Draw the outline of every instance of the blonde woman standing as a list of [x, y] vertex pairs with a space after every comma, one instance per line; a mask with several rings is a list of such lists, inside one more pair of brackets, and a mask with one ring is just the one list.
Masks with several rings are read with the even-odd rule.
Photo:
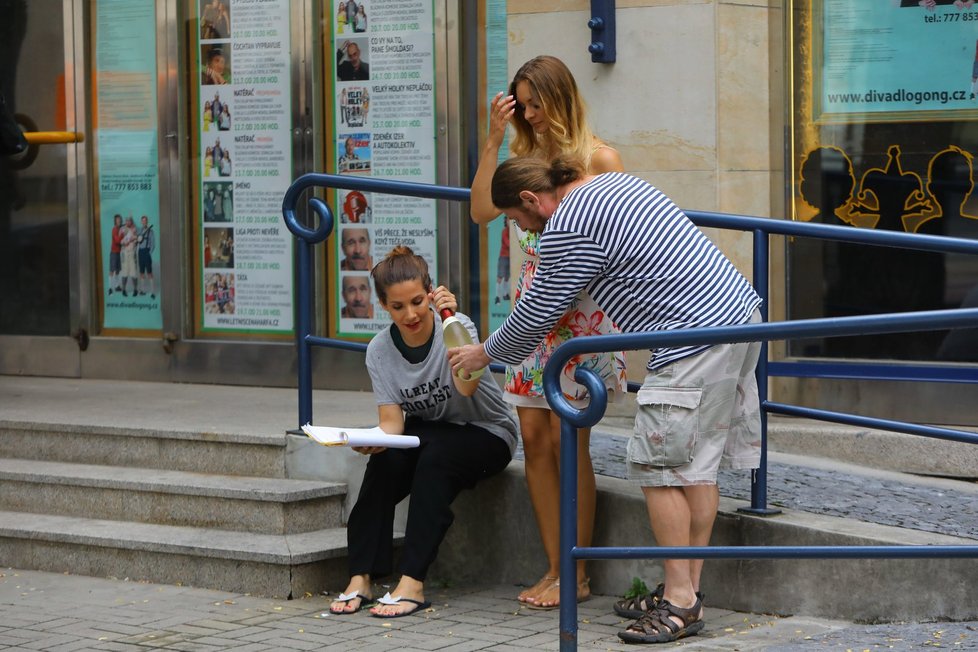
[[[595, 136], [587, 122], [585, 105], [572, 74], [562, 61], [552, 56], [539, 56], [525, 63], [515, 74], [507, 96], [500, 93], [491, 101], [489, 132], [471, 188], [471, 217], [477, 224], [486, 224], [503, 213], [491, 201], [491, 183], [507, 127], [511, 123], [515, 132], [510, 148], [512, 155], [533, 156], [550, 162], [559, 155], [572, 154], [584, 162], [588, 174], [624, 171], [619, 153]], [[543, 393], [542, 370], [556, 347], [571, 337], [615, 333], [619, 330], [587, 293], [582, 291], [542, 344], [520, 365], [507, 366], [504, 398], [517, 409], [523, 438], [527, 483], [549, 567], [540, 580], [517, 597], [531, 608], [548, 609], [559, 607], [559, 461], [560, 421], [550, 410]], [[581, 406], [587, 402], [586, 390], [572, 380], [577, 367], [591, 368], [605, 380], [610, 399], [627, 388], [623, 353], [574, 357], [561, 373], [561, 387], [570, 402]], [[578, 545], [589, 546], [593, 530], [596, 495], [595, 480], [589, 450], [589, 428], [578, 431]], [[516, 302], [530, 285], [537, 266], [539, 235], [515, 228], [524, 258], [516, 290]], [[583, 559], [577, 563], [577, 596], [580, 601], [591, 595]]]

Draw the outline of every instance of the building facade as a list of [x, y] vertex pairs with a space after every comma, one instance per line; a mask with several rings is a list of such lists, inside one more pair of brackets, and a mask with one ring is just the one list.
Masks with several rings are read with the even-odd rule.
[[[66, 142], [33, 146], [26, 154], [0, 159], [0, 373], [194, 382], [294, 385], [295, 242], [281, 221], [281, 198], [292, 179], [309, 172], [466, 186], [485, 130], [487, 98], [504, 89], [519, 64], [539, 54], [557, 55], [568, 64], [588, 101], [592, 128], [620, 152], [627, 171], [647, 179], [687, 209], [974, 238], [978, 207], [972, 198], [978, 10], [967, 2], [933, 4], [887, 0], [637, 0], [593, 5], [614, 5], [616, 61], [592, 62], [591, 3], [582, 0], [504, 1], [132, 0], [0, 0], [3, 28], [0, 89], [24, 130], [67, 132]], [[471, 226], [465, 205], [341, 189], [320, 194], [335, 216], [335, 235], [315, 251], [315, 333], [362, 341], [384, 326], [382, 309], [362, 290], [369, 266], [393, 244], [407, 243], [424, 254], [486, 332], [505, 316], [506, 302], [496, 302], [502, 225]], [[771, 320], [967, 306], [978, 271], [970, 257], [911, 254], [775, 237], [771, 245]], [[970, 369], [969, 340], [931, 332], [891, 338], [854, 338], [770, 344], [771, 359], [827, 362], [864, 371], [847, 377], [777, 377], [771, 395], [788, 402], [947, 423], [966, 423], [974, 384], [875, 379], [876, 367]], [[359, 354], [324, 350], [316, 354], [313, 382], [322, 387], [367, 387]], [[751, 234], [712, 230], [708, 233], [749, 277], [752, 257]], [[628, 354], [632, 380], [641, 378], [644, 355]], [[316, 215], [303, 204], [302, 219], [314, 224]]]

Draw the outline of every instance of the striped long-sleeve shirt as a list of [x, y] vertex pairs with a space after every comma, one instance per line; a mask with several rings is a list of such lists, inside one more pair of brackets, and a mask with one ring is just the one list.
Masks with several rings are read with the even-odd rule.
[[[486, 339], [485, 349], [490, 358], [513, 364], [523, 361], [558, 321], [580, 290], [585, 289], [624, 333], [745, 324], [762, 301], [747, 280], [720, 251], [667, 196], [643, 180], [620, 172], [600, 175], [567, 194], [545, 226], [540, 239], [540, 261], [532, 283], [503, 325]], [[647, 367], [652, 369], [707, 349], [708, 345], [654, 349]]]

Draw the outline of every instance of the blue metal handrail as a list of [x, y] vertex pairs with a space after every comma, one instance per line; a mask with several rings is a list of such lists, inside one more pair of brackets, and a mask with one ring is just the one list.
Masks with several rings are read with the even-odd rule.
[[[733, 326], [599, 336], [572, 339], [559, 346], [544, 369], [543, 384], [548, 403], [561, 419], [560, 469], [577, 469], [577, 429], [591, 427], [601, 420], [607, 406], [607, 392], [602, 379], [592, 370], [578, 367], [574, 380], [588, 388], [591, 400], [585, 408], [575, 408], [566, 400], [560, 386], [560, 372], [572, 357], [587, 353], [683, 346], [811, 337], [903, 332], [978, 326], [978, 308], [790, 321]], [[978, 546], [851, 546], [843, 547], [807, 546], [757, 547], [720, 546], [708, 548], [616, 547], [577, 547], [577, 473], [560, 474], [560, 577], [576, 576], [575, 562], [580, 559], [667, 558], [699, 559], [714, 558], [839, 558], [978, 557]], [[978, 444], [978, 434], [952, 430], [771, 403], [762, 397], [762, 434], [767, 412], [777, 412], [886, 429], [974, 444]], [[560, 650], [577, 650], [577, 604], [575, 583], [567, 582], [560, 585]], [[759, 393], [766, 384], [767, 377], [760, 376]], [[762, 455], [766, 448], [766, 441], [762, 440]]]
[[[331, 208], [318, 197], [310, 197], [308, 204], [320, 221], [316, 228], [308, 227], [299, 220], [296, 212], [299, 200], [303, 193], [314, 188], [332, 188], [392, 194], [406, 196], [464, 202], [469, 200], [470, 190], [466, 188], [330, 174], [311, 173], [300, 176], [289, 187], [283, 199], [283, 217], [287, 227], [300, 242], [297, 251], [297, 267], [296, 340], [298, 359], [298, 428], [312, 422], [312, 346], [318, 346], [364, 352], [366, 344], [316, 336], [312, 332], [312, 278], [314, 277], [312, 247], [328, 238], [334, 227], [334, 216]], [[490, 365], [491, 370], [500, 371], [501, 365]]]
[[[561, 419], [561, 469], [577, 468], [576, 428], [593, 426], [602, 418], [607, 404], [607, 391], [602, 380], [591, 370], [578, 369], [574, 378], [588, 389], [591, 399], [587, 408], [576, 409], [566, 401], [559, 389], [559, 371], [575, 354], [729, 342], [761, 341], [757, 372], [761, 414], [761, 461], [751, 477], [751, 513], [772, 513], [767, 507], [767, 413], [780, 413], [978, 444], [978, 434], [768, 402], [767, 382], [770, 375], [794, 375], [802, 372], [791, 363], [768, 363], [767, 354], [768, 340], [899, 332], [978, 326], [978, 308], [779, 322], [715, 328], [588, 337], [568, 341], [557, 349], [544, 371], [544, 386], [549, 404]], [[298, 354], [299, 426], [312, 421], [311, 346], [320, 346], [364, 352], [366, 344], [312, 335], [312, 247], [328, 238], [334, 223], [332, 211], [320, 198], [310, 197], [309, 204], [320, 224], [312, 229], [298, 221], [295, 211], [301, 194], [314, 187], [347, 189], [467, 202], [471, 192], [465, 188], [324, 174], [307, 174], [294, 181], [283, 199], [283, 214], [287, 227], [302, 242], [297, 250], [298, 288], [296, 335]], [[577, 473], [561, 473], [560, 574], [564, 577], [574, 577], [576, 559], [693, 558], [857, 558], [978, 557], [978, 546], [724, 547], [702, 548], [600, 548], [576, 546]], [[978, 254], [978, 242], [960, 239], [697, 211], [685, 212], [696, 225], [753, 232], [753, 285], [762, 299], [761, 313], [767, 323], [770, 234], [811, 238], [948, 253]], [[843, 372], [830, 363], [802, 363], [822, 366], [829, 377], [850, 377], [931, 380], [945, 382], [978, 382], [978, 366], [850, 365], [875, 371]], [[560, 650], [573, 650], [577, 647], [576, 584], [568, 581], [560, 586]], [[492, 371], [502, 371], [502, 365], [492, 364]]]

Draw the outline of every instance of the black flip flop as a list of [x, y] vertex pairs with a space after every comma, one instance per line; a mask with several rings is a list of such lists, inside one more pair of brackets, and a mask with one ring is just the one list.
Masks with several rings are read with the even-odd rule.
[[372, 617], [387, 619], [399, 618], [411, 615], [428, 608], [432, 605], [430, 601], [419, 601], [408, 598], [398, 597], [392, 597], [388, 592], [384, 597], [377, 600], [377, 604], [390, 605], [397, 605], [403, 602], [417, 605], [414, 609], [405, 612], [401, 612], [394, 614], [385, 614], [371, 613]]
[[360, 599], [360, 603], [356, 609], [352, 611], [333, 611], [331, 607], [328, 612], [333, 615], [351, 615], [356, 613], [363, 609], [374, 605], [377, 601], [370, 597], [359, 595], [358, 591], [354, 590], [351, 594], [345, 594], [341, 593], [333, 602], [345, 602], [347, 603], [355, 599]]

